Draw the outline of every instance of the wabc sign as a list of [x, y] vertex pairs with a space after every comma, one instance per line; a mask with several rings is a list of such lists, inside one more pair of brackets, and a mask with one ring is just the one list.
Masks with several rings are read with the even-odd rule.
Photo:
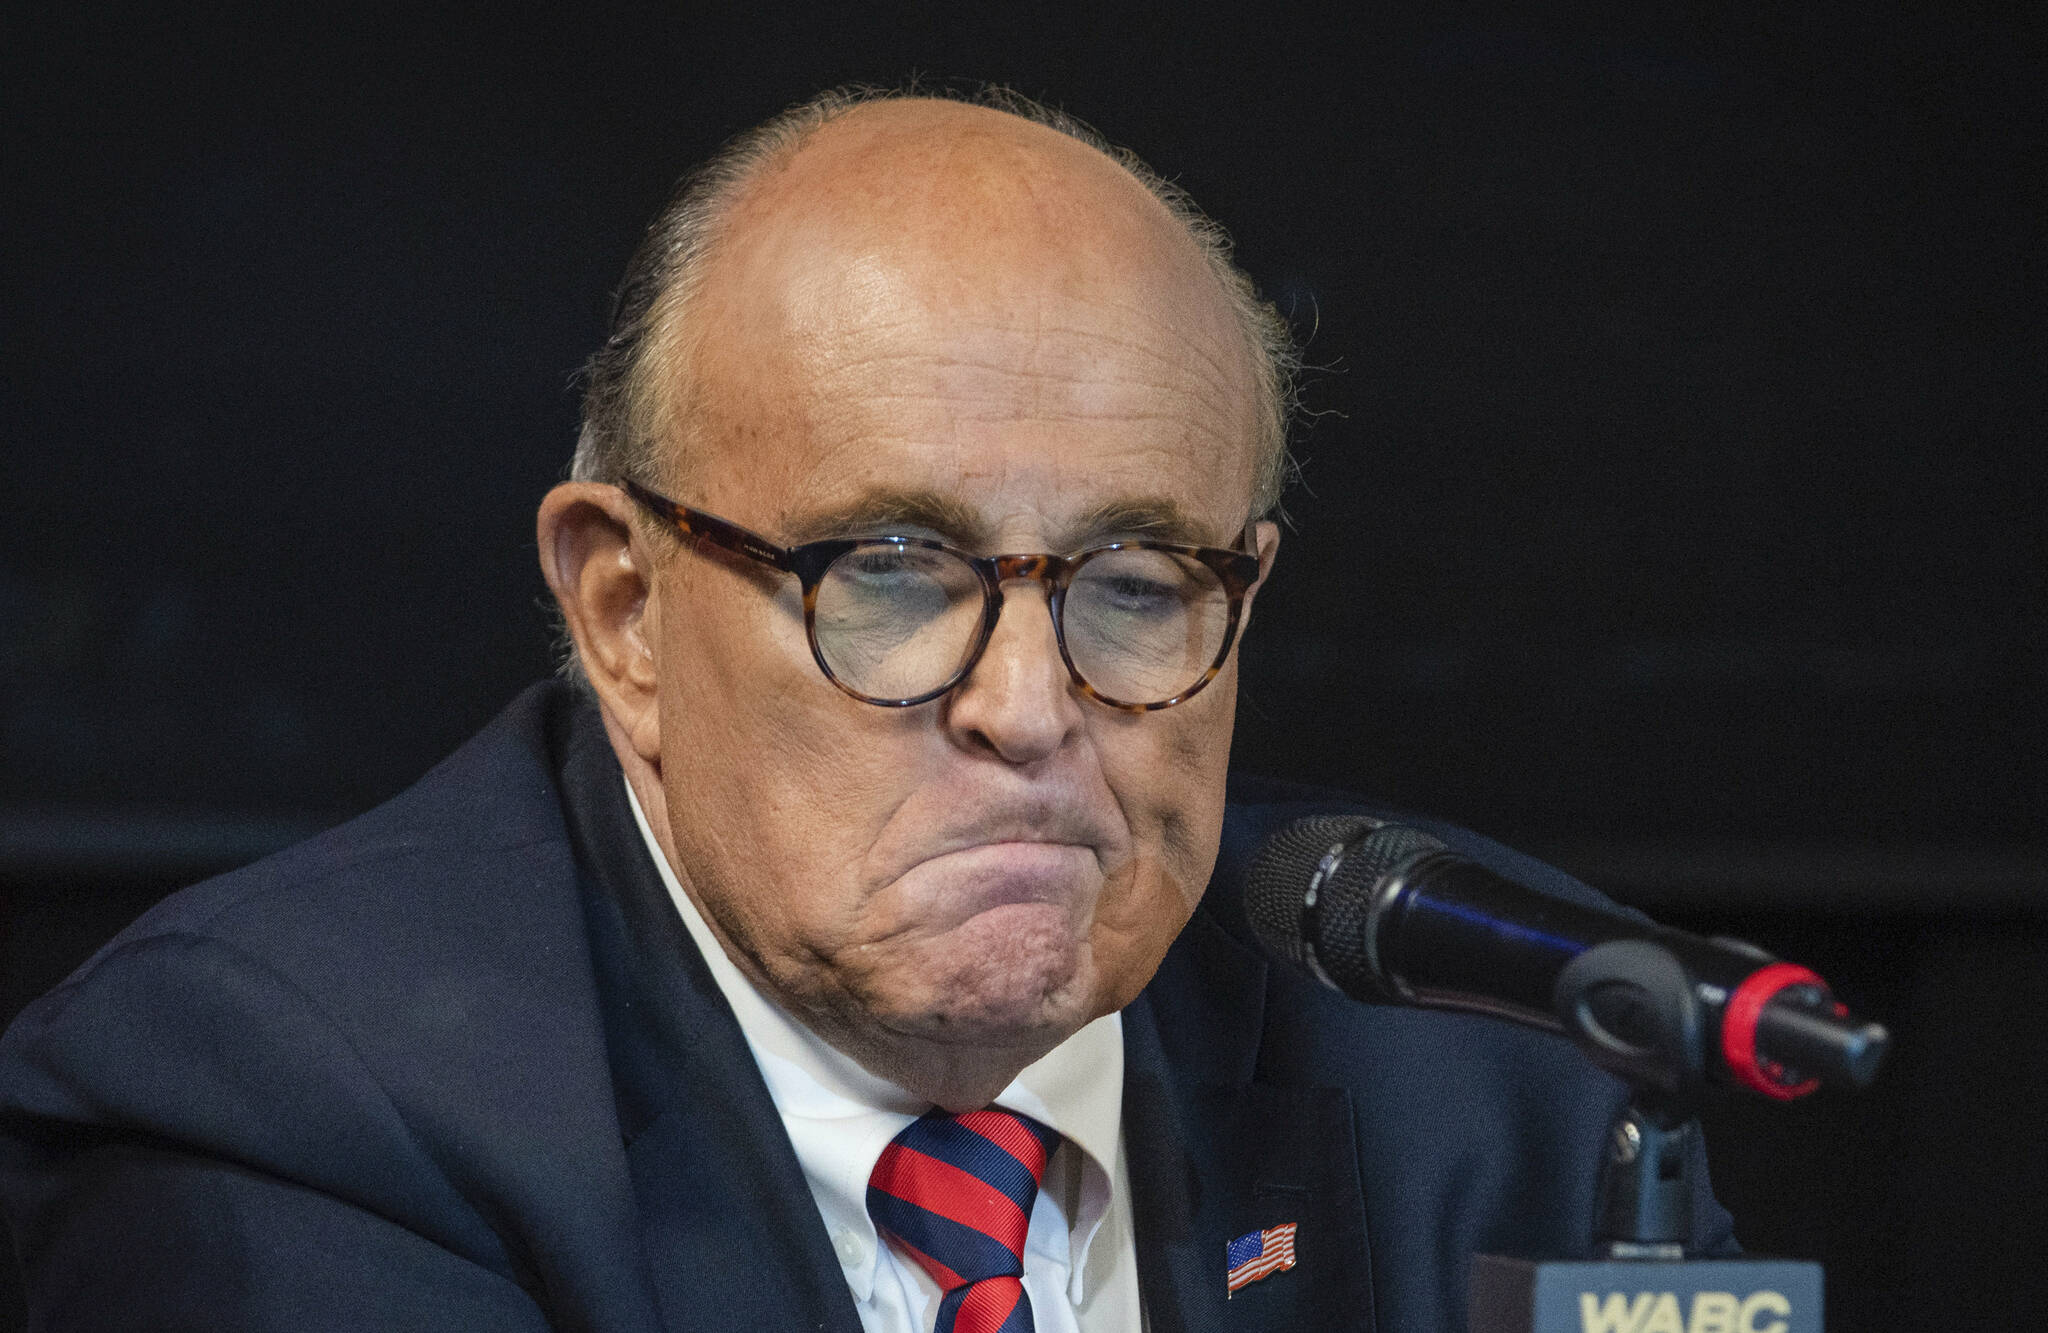
[[1625, 1293], [1610, 1291], [1603, 1297], [1594, 1291], [1579, 1292], [1581, 1333], [1788, 1333], [1793, 1306], [1783, 1293], [1767, 1289], [1742, 1295], [1726, 1291], [1694, 1291], [1687, 1305], [1675, 1291]]
[[1470, 1316], [1470, 1333], [1822, 1333], [1822, 1272], [1817, 1264], [1776, 1260], [1533, 1262], [1482, 1256], [1474, 1262]]

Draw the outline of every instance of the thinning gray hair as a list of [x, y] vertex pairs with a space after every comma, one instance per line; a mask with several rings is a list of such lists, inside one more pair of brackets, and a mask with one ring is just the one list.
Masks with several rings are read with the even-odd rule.
[[[1199, 209], [1186, 191], [1070, 114], [998, 85], [968, 93], [912, 87], [847, 86], [826, 91], [738, 135], [681, 181], [637, 247], [615, 296], [609, 337], [583, 368], [583, 421], [569, 473], [573, 481], [616, 482], [631, 477], [653, 485], [661, 480], [664, 447], [687, 448], [686, 441], [671, 441], [680, 395], [690, 390], [679, 374], [691, 300], [700, 288], [733, 207], [756, 177], [791, 156], [820, 128], [864, 103], [894, 99], [944, 97], [1007, 113], [1080, 141], [1115, 161], [1159, 202], [1191, 238], [1223, 293], [1247, 347], [1257, 401], [1253, 514], [1274, 512], [1289, 473], [1286, 435], [1297, 405], [1298, 351], [1287, 322], [1236, 265], [1228, 233]], [[573, 646], [563, 634], [563, 674], [581, 679]]]

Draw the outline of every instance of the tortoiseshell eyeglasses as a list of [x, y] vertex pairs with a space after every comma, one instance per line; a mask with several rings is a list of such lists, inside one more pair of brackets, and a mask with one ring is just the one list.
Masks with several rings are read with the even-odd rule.
[[620, 484], [642, 506], [682, 532], [799, 578], [810, 651], [829, 681], [856, 699], [887, 707], [907, 707], [935, 699], [965, 680], [985, 650], [999, 621], [1005, 581], [1024, 579], [1043, 584], [1061, 657], [1077, 690], [1110, 707], [1134, 713], [1160, 709], [1189, 699], [1219, 674], [1238, 629], [1245, 595], [1260, 578], [1254, 524], [1246, 523], [1242, 551], [1144, 541], [1113, 542], [1069, 554], [970, 555], [938, 540], [894, 536], [830, 539], [784, 548], [734, 523], [682, 505], [630, 479]]

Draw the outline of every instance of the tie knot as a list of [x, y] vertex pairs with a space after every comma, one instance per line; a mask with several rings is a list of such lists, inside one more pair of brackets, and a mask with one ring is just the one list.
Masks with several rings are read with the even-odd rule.
[[994, 1277], [1019, 1277], [1030, 1214], [1049, 1158], [1061, 1136], [1031, 1118], [1008, 1111], [989, 1109], [956, 1115], [934, 1110], [906, 1127], [885, 1149], [871, 1175], [867, 1196], [869, 1212], [878, 1226], [946, 1291]]

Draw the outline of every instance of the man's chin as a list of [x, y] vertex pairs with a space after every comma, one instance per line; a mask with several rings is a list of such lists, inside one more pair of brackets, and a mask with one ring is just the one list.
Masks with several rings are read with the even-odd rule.
[[1061, 928], [1006, 932], [1001, 938], [949, 941], [949, 947], [933, 950], [907, 977], [913, 983], [892, 997], [870, 993], [867, 1015], [881, 1027], [899, 1038], [948, 1046], [975, 1046], [990, 1049], [1049, 1049], [1094, 1018], [1092, 971], [1086, 964], [1087, 946]]
[[1085, 1026], [1090, 1017], [1082, 1006], [1004, 1006], [990, 1003], [969, 1008], [937, 1009], [891, 1017], [880, 1025], [894, 1038], [926, 1047], [951, 1047], [993, 1053], [999, 1051], [1028, 1053], [1027, 1064]]

